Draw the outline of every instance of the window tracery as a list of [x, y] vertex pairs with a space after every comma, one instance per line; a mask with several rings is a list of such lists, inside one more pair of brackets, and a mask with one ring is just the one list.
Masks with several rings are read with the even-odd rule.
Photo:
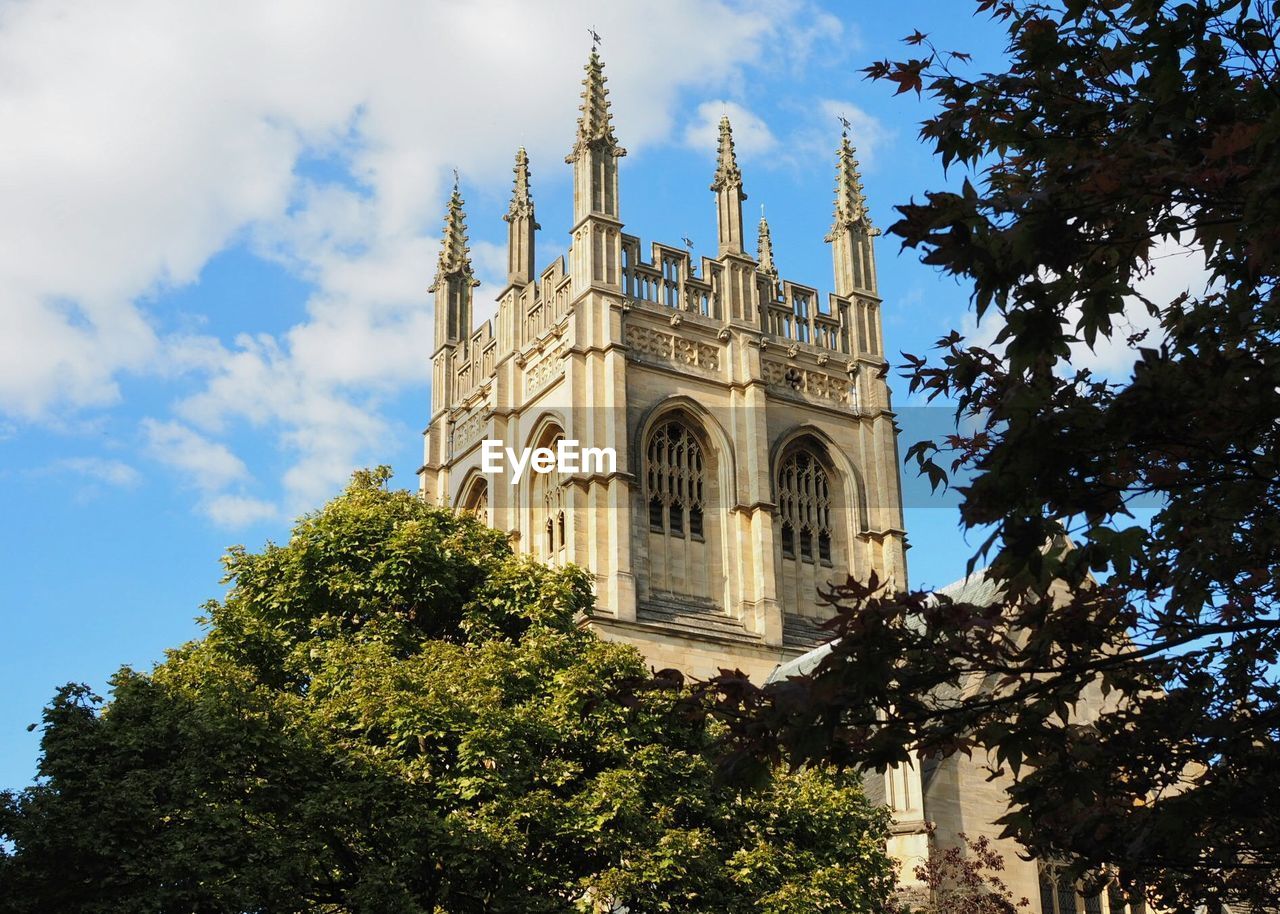
[[668, 536], [702, 541], [704, 537], [704, 518], [706, 507], [705, 478], [705, 461], [701, 444], [685, 424], [675, 418], [662, 423], [651, 435], [646, 450], [646, 486], [650, 531]]
[[827, 471], [812, 452], [802, 447], [789, 452], [781, 464], [778, 481], [778, 504], [781, 523], [781, 545], [784, 558], [809, 563], [817, 562], [826, 566], [832, 565], [832, 509], [831, 488]]
[[643, 442], [640, 495], [643, 501], [637, 524], [648, 527], [644, 551], [647, 568], [647, 598], [678, 602], [692, 600], [691, 605], [704, 609], [721, 604], [725, 587], [721, 551], [722, 519], [718, 512], [721, 506], [715, 486], [718, 456], [702, 433], [702, 428], [685, 411], [677, 410], [656, 420]]
[[1040, 914], [1146, 914], [1146, 905], [1141, 899], [1127, 901], [1118, 883], [1114, 881], [1108, 883], [1105, 890], [1088, 896], [1081, 894], [1074, 883], [1057, 870], [1051, 863], [1040, 867], [1039, 878]]
[[[532, 535], [537, 539], [537, 551], [545, 561], [555, 562], [563, 558], [567, 544], [568, 508], [563, 481], [560, 474], [555, 472], [535, 473], [531, 497], [535, 523]], [[564, 435], [557, 429], [553, 434], [545, 435], [538, 445], [555, 451]]]

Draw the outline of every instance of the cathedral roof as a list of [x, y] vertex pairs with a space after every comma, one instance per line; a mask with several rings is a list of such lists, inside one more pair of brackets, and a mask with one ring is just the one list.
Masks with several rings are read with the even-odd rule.
[[[933, 593], [949, 597], [953, 602], [982, 607], [993, 605], [1002, 599], [1002, 589], [999, 582], [990, 576], [990, 568], [984, 568], [943, 587], [936, 589]], [[828, 642], [777, 667], [766, 680], [766, 684], [779, 682], [791, 677], [811, 674], [831, 651], [833, 642]], [[1042, 549], [1046, 554], [1074, 549], [1075, 545], [1071, 538], [1064, 535], [1059, 535], [1046, 542]], [[968, 689], [944, 686], [938, 688], [938, 694], [953, 697]]]
[[1000, 599], [1000, 588], [998, 583], [987, 575], [987, 568], [976, 572], [935, 591], [950, 598], [954, 602], [982, 606], [992, 605]]
[[[955, 602], [983, 606], [993, 605], [1001, 597], [998, 582], [988, 577], [988, 569], [984, 569], [936, 590], [935, 593], [945, 595]], [[812, 673], [832, 651], [833, 642], [827, 642], [775, 668], [766, 680], [766, 684], [778, 683], [792, 677], [806, 676]]]

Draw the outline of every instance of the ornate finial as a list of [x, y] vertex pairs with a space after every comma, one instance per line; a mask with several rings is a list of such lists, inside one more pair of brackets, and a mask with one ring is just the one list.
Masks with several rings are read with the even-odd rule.
[[762, 203], [761, 210], [761, 217], [758, 230], [757, 252], [758, 272], [770, 276], [776, 280], [778, 273], [774, 260], [773, 250], [770, 229], [764, 214], [764, 207]]
[[597, 52], [599, 44], [602, 42], [602, 38], [595, 30], [593, 25], [588, 30], [592, 40], [592, 51], [593, 53]]
[[866, 211], [866, 203], [854, 149], [850, 142], [846, 133], [842, 133], [841, 142], [838, 152], [838, 162], [835, 198], [834, 224], [832, 230], [832, 236], [842, 228], [861, 223], [869, 231], [873, 231]]
[[[534, 205], [531, 193], [527, 151], [522, 145], [518, 150], [515, 157], [513, 193], [508, 212], [502, 219], [509, 222], [516, 218], [523, 217], [534, 218]], [[541, 228], [535, 221], [533, 227], [537, 229]]]
[[686, 234], [682, 235], [681, 239], [683, 243], [690, 251], [692, 253], [694, 246], [694, 242], [689, 237], [686, 232]]
[[584, 150], [593, 146], [609, 150], [615, 156], [624, 156], [627, 150], [619, 146], [613, 131], [606, 85], [607, 79], [603, 74], [603, 67], [597, 51], [594, 47], [585, 68], [586, 76], [583, 81], [582, 101], [575, 144], [565, 161], [571, 164]]
[[455, 194], [458, 192], [460, 183], [460, 178], [458, 169], [455, 166], [452, 170], [454, 180], [453, 183], [453, 190]]
[[478, 285], [478, 281], [473, 278], [470, 259], [464, 208], [464, 201], [460, 193], [456, 168], [455, 170], [455, 184], [448, 203], [443, 229], [441, 248], [438, 261], [436, 280], [428, 291], [433, 291], [443, 277], [455, 274], [461, 274], [469, 278], [471, 285]]
[[719, 140], [717, 158], [717, 168], [710, 190], [717, 191], [733, 186], [738, 189], [741, 199], [746, 199], [746, 195], [742, 191], [742, 175], [737, 163], [732, 131], [728, 115], [723, 115], [719, 124]]
[[851, 123], [843, 114], [837, 116], [838, 119], [842, 126], [842, 136], [847, 136], [848, 131], [851, 129]]

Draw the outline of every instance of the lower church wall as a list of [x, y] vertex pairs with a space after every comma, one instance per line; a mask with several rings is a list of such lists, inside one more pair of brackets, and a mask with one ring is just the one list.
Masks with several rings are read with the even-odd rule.
[[1027, 898], [1033, 912], [1039, 909], [1038, 863], [1020, 858], [1021, 846], [1013, 840], [1000, 838], [1001, 827], [994, 822], [1008, 811], [1007, 777], [990, 780], [984, 759], [956, 754], [926, 769], [923, 780], [926, 816], [935, 826], [934, 843], [939, 849], [963, 845], [962, 833], [972, 840], [985, 835], [1004, 860], [1005, 869], [1001, 875], [1015, 901]]
[[756, 683], [762, 683], [778, 665], [799, 655], [799, 650], [711, 640], [702, 641], [663, 632], [656, 626], [648, 626], [641, 623], [626, 623], [608, 619], [596, 619], [591, 626], [605, 638], [633, 645], [643, 653], [649, 665], [657, 670], [675, 669], [690, 677], [705, 680], [718, 675], [721, 669], [740, 669]]

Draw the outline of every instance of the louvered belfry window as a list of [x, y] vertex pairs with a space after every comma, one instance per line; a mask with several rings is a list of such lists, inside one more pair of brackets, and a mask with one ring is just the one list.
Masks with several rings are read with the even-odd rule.
[[831, 491], [827, 471], [812, 453], [803, 449], [793, 450], [783, 461], [779, 473], [778, 499], [781, 522], [781, 545], [784, 558], [830, 566], [832, 562], [832, 544]]
[[650, 437], [646, 453], [646, 480], [650, 531], [673, 537], [700, 541], [704, 539], [705, 485], [705, 460], [701, 444], [688, 427], [678, 420], [669, 420], [658, 427]]

